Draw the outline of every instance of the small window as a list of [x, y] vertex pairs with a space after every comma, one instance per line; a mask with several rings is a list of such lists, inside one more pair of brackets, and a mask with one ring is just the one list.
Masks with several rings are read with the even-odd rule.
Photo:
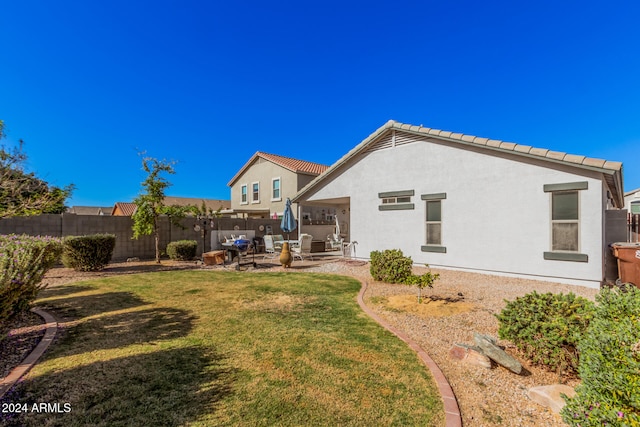
[[247, 196], [247, 186], [246, 184], [241, 186], [241, 203], [244, 204], [248, 203]]
[[428, 200], [426, 203], [426, 245], [442, 245], [442, 217], [441, 213], [442, 209], [442, 200]]
[[630, 204], [630, 213], [635, 214], [640, 214], [640, 201], [632, 201]]
[[412, 197], [414, 194], [414, 190], [406, 190], [404, 191], [394, 191], [390, 192], [378, 193], [380, 200], [379, 210], [383, 211], [394, 210], [408, 210], [414, 209], [414, 205], [412, 202]]
[[281, 184], [280, 178], [273, 178], [272, 181], [272, 200], [277, 201], [281, 200], [281, 195], [280, 182]]
[[253, 183], [252, 184], [252, 203], [258, 203], [260, 202], [259, 191], [259, 183], [257, 182]]
[[564, 251], [579, 252], [579, 196], [578, 191], [558, 191], [551, 194], [552, 200], [552, 251]]

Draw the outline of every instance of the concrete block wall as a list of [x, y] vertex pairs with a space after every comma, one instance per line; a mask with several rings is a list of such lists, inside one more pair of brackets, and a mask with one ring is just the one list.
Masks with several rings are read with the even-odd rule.
[[[129, 258], [136, 257], [142, 260], [155, 258], [155, 241], [154, 236], [142, 236], [138, 239], [132, 239], [133, 234], [132, 230], [133, 222], [132, 217], [65, 214], [47, 214], [38, 216], [6, 218], [0, 220], [0, 234], [10, 234], [45, 235], [55, 237], [77, 236], [101, 233], [113, 234], [117, 237], [112, 261], [121, 261]], [[180, 240], [194, 240], [198, 242], [197, 254], [211, 250], [211, 222], [206, 220], [206, 237], [203, 241], [203, 231], [194, 232], [194, 224], [202, 225], [202, 221], [192, 217], [185, 218], [182, 222], [182, 227], [172, 225], [168, 217], [161, 217], [159, 221], [160, 233], [160, 249], [164, 253], [169, 242]], [[256, 237], [262, 237], [266, 233], [267, 225], [271, 226], [274, 234], [281, 234], [280, 225], [280, 220], [266, 219], [252, 219], [220, 218], [213, 220], [213, 232], [219, 229], [255, 230]], [[291, 234], [297, 235], [297, 231]]]

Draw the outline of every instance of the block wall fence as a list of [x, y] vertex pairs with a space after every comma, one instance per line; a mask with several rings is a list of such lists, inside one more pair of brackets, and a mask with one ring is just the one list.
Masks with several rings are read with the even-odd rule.
[[[155, 258], [155, 249], [154, 236], [143, 236], [138, 239], [133, 239], [132, 227], [133, 223], [132, 217], [65, 214], [47, 214], [35, 216], [0, 219], [0, 234], [21, 234], [60, 237], [86, 235], [100, 233], [114, 234], [117, 238], [112, 261], [122, 261], [136, 256], [142, 260]], [[179, 240], [196, 240], [198, 244], [197, 252], [198, 256], [211, 249], [210, 230], [209, 220], [205, 238], [202, 231], [194, 232], [195, 223], [203, 224], [195, 218], [185, 218], [182, 222], [183, 228], [172, 225], [167, 217], [160, 217], [160, 247], [163, 254], [168, 243]], [[268, 224], [276, 235], [280, 232], [280, 220], [266, 219], [252, 219], [220, 218], [214, 220], [214, 233], [218, 230], [255, 230], [257, 237], [263, 237]], [[262, 224], [263, 231], [260, 230]]]

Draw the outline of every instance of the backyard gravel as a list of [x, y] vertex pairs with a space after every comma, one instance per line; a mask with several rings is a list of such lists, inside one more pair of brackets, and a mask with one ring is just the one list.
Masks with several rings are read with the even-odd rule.
[[[417, 294], [417, 288], [403, 285], [391, 285], [373, 281], [368, 270], [369, 264], [360, 265], [352, 262], [336, 262], [315, 267], [306, 271], [346, 274], [357, 278], [366, 283], [365, 303], [390, 324], [406, 333], [425, 350], [438, 365], [448, 380], [456, 396], [461, 411], [463, 426], [566, 426], [560, 416], [530, 400], [527, 396], [527, 390], [532, 387], [559, 383], [558, 375], [530, 365], [526, 361], [510, 343], [498, 340], [508, 353], [515, 357], [522, 363], [525, 373], [517, 376], [504, 368], [494, 365], [490, 370], [450, 358], [449, 351], [455, 343], [473, 344], [473, 333], [477, 332], [497, 337], [498, 322], [495, 316], [505, 307], [505, 300], [513, 300], [534, 290], [540, 293], [572, 293], [593, 300], [599, 290], [553, 283], [456, 271], [432, 269], [432, 272], [440, 274], [432, 289], [423, 290], [423, 295], [463, 301], [472, 305], [471, 311], [445, 316], [420, 315], [389, 309], [378, 301], [396, 295]], [[568, 385], [575, 386], [578, 381], [564, 379]], [[423, 269], [416, 269], [416, 273], [421, 273]]]
[[[432, 289], [423, 290], [423, 296], [464, 302], [467, 308], [458, 314], [434, 315], [427, 313], [414, 313], [391, 308], [385, 302], [394, 297], [410, 294], [417, 295], [417, 288], [400, 285], [391, 285], [373, 281], [369, 273], [369, 264], [357, 261], [338, 260], [331, 262], [310, 264], [300, 268], [292, 268], [287, 271], [331, 273], [351, 276], [367, 284], [364, 302], [390, 324], [403, 331], [424, 349], [438, 365], [448, 380], [456, 396], [461, 411], [463, 426], [565, 426], [560, 416], [533, 402], [527, 396], [527, 391], [530, 387], [559, 383], [558, 375], [530, 365], [509, 342], [498, 341], [508, 353], [519, 359], [524, 368], [524, 374], [518, 375], [496, 365], [489, 369], [471, 365], [463, 361], [452, 359], [448, 352], [455, 343], [473, 344], [473, 333], [477, 332], [497, 337], [498, 322], [495, 316], [505, 305], [505, 300], [512, 300], [535, 290], [540, 293], [573, 293], [593, 300], [598, 290], [588, 288], [536, 281], [464, 272], [431, 269], [441, 275]], [[205, 267], [189, 263], [176, 263], [163, 261], [162, 266], [149, 262], [111, 264], [103, 272], [79, 273], [69, 269], [57, 268], [50, 271], [45, 280], [51, 286], [62, 285], [70, 282], [92, 278], [149, 271], [202, 268], [215, 270], [223, 267]], [[256, 269], [248, 269], [255, 272], [283, 271], [282, 267], [261, 265]], [[577, 384], [576, 379], [563, 379], [565, 383], [572, 386]], [[417, 268], [415, 273], [421, 273], [422, 269]], [[29, 327], [21, 323], [20, 327]]]

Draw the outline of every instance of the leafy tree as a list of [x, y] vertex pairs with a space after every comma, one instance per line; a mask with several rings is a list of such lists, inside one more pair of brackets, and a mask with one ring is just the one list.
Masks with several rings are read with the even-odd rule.
[[[21, 139], [20, 146], [12, 149], [0, 145], [0, 218], [45, 214], [50, 213], [63, 213], [66, 209], [65, 202], [75, 187], [71, 184], [63, 188], [51, 186], [46, 182], [38, 178], [32, 173], [26, 173], [23, 168], [28, 156], [22, 150], [23, 141]], [[4, 138], [4, 123], [0, 119], [0, 140]]]
[[134, 201], [137, 207], [135, 212], [132, 217], [133, 221], [133, 238], [136, 239], [143, 235], [149, 235], [153, 234], [155, 238], [155, 252], [156, 262], [160, 264], [160, 249], [159, 244], [160, 240], [159, 219], [161, 215], [168, 215], [172, 223], [181, 227], [180, 221], [188, 214], [198, 210], [192, 206], [180, 206], [174, 205], [168, 206], [164, 204], [165, 194], [165, 190], [172, 184], [163, 176], [166, 174], [176, 174], [173, 166], [176, 162], [161, 161], [151, 157], [143, 157], [142, 162], [143, 169], [148, 175], [146, 179], [142, 182], [143, 191]]

